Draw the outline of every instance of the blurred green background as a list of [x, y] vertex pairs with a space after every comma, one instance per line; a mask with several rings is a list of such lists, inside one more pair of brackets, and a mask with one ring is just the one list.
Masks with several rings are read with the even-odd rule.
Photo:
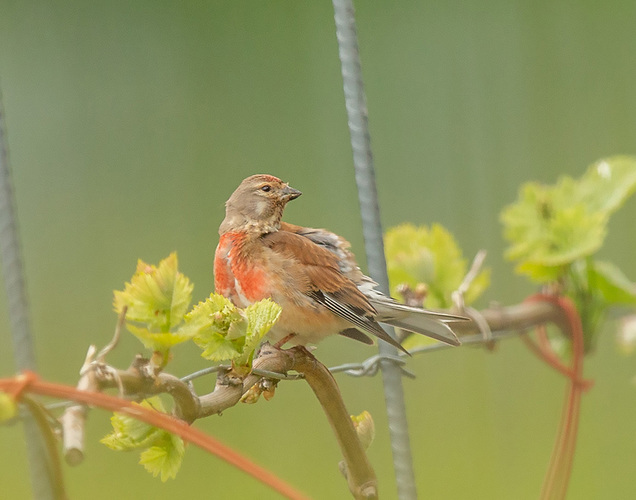
[[[88, 344], [108, 342], [117, 319], [111, 308], [112, 292], [132, 276], [137, 258], [155, 263], [177, 249], [182, 270], [195, 282], [195, 300], [203, 299], [213, 288], [212, 258], [225, 200], [243, 178], [256, 172], [278, 175], [305, 194], [287, 210], [287, 221], [328, 228], [346, 236], [365, 263], [331, 4], [327, 1], [60, 1], [0, 0], [0, 78], [40, 373], [48, 379], [74, 384]], [[474, 1], [460, 2], [357, 2], [357, 20], [384, 227], [408, 220], [418, 224], [441, 223], [454, 233], [469, 259], [479, 248], [487, 248], [494, 281], [480, 306], [494, 300], [511, 305], [535, 290], [501, 258], [504, 247], [497, 215], [527, 179], [552, 182], [561, 174], [580, 175], [588, 164], [606, 155], [636, 153], [636, 2]], [[422, 498], [537, 499], [559, 419], [566, 381], [535, 359], [516, 339], [502, 343], [494, 353], [465, 347], [417, 357], [408, 363], [418, 379], [405, 382], [418, 488]], [[339, 451], [317, 403], [304, 382], [282, 383], [273, 401], [240, 406], [196, 424], [269, 468], [314, 498], [347, 498], [346, 484], [338, 472]], [[636, 454], [634, 360], [618, 353], [614, 325], [608, 324], [595, 354], [588, 358], [586, 372], [597, 384], [583, 399], [580, 434], [569, 499], [636, 498], [633, 470]], [[109, 428], [108, 414], [95, 409], [90, 413], [86, 464], [65, 470], [70, 498], [277, 498], [270, 490], [216, 459], [190, 446], [178, 478], [163, 485], [136, 465], [138, 455], [114, 453], [96, 442]], [[370, 451], [383, 499], [396, 497], [380, 378], [360, 380], [337, 376], [350, 412], [371, 411], [379, 433]], [[4, 498], [28, 498], [30, 494], [21, 428], [0, 426], [0, 483]], [[632, 200], [613, 218], [603, 257], [613, 260], [632, 278], [636, 277], [634, 219], [636, 200]], [[364, 360], [376, 350], [340, 337], [323, 342], [316, 354], [328, 365]], [[4, 290], [0, 296], [0, 375], [14, 374]], [[176, 348], [173, 372], [182, 375], [206, 366], [194, 346]], [[109, 360], [124, 368], [142, 345], [127, 337]], [[214, 384], [211, 377], [198, 383], [201, 390]]]

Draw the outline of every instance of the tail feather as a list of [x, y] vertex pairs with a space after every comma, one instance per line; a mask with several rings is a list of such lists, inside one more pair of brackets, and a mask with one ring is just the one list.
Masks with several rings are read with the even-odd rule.
[[467, 321], [471, 319], [464, 316], [443, 312], [424, 309], [400, 303], [391, 298], [383, 297], [381, 300], [370, 298], [371, 303], [380, 314], [392, 314], [398, 316], [399, 312], [406, 313], [411, 313], [418, 316], [427, 317], [441, 321], [448, 322]]
[[378, 321], [415, 333], [422, 334], [450, 345], [457, 346], [462, 344], [450, 327], [445, 322], [430, 319], [425, 317], [419, 317], [416, 325], [413, 318], [387, 318], [389, 319], [378, 318]]
[[375, 307], [378, 313], [376, 317], [377, 321], [391, 325], [395, 327], [416, 333], [425, 335], [450, 345], [457, 346], [461, 344], [456, 335], [447, 323], [469, 320], [468, 318], [461, 316], [422, 309], [406, 305], [385, 297], [379, 300], [374, 298], [370, 300], [371, 304]]

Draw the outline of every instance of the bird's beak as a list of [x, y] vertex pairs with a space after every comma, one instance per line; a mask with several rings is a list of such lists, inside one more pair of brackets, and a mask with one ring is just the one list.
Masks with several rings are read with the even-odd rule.
[[293, 200], [299, 197], [302, 193], [302, 192], [293, 188], [288, 185], [287, 185], [283, 188], [282, 192], [284, 197], [289, 201]]

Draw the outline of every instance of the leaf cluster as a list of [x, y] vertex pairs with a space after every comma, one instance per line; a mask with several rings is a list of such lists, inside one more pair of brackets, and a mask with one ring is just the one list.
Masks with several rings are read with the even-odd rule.
[[[450, 308], [452, 304], [451, 295], [461, 284], [467, 272], [467, 260], [463, 258], [461, 250], [450, 232], [440, 225], [434, 224], [430, 227], [405, 223], [388, 230], [385, 235], [385, 251], [387, 259], [387, 267], [392, 294], [398, 294], [398, 286], [406, 284], [413, 290], [422, 284], [426, 285], [426, 306], [433, 309]], [[466, 294], [465, 301], [470, 303], [477, 299], [489, 285], [490, 277], [490, 270], [486, 269], [481, 271], [471, 284]]]
[[191, 338], [191, 332], [180, 326], [191, 301], [193, 286], [189, 279], [179, 272], [177, 254], [173, 252], [157, 266], [151, 265], [139, 259], [135, 273], [123, 291], [115, 291], [113, 305], [116, 312], [120, 313], [126, 308], [127, 329], [134, 335], [150, 350], [167, 353], [170, 348]]
[[[155, 477], [160, 476], [163, 482], [175, 477], [181, 465], [185, 451], [184, 441], [178, 436], [122, 413], [114, 413], [111, 418], [112, 432], [99, 441], [113, 450], [124, 451], [141, 450], [139, 463], [143, 465], [147, 471]], [[154, 397], [142, 401], [139, 405], [165, 413], [165, 409], [159, 397]]]
[[[254, 352], [261, 340], [280, 317], [281, 307], [267, 298], [244, 309], [237, 308], [231, 301], [220, 295], [214, 293], [187, 312], [191, 302], [193, 286], [189, 279], [179, 272], [177, 255], [173, 252], [156, 266], [139, 260], [134, 274], [123, 290], [114, 292], [114, 310], [120, 314], [125, 313], [127, 329], [153, 352], [153, 359], [159, 359], [157, 370], [163, 370], [170, 359], [170, 349], [176, 345], [192, 339], [202, 350], [202, 357], [212, 361], [230, 361], [246, 373], [250, 371]], [[175, 477], [183, 457], [184, 447], [180, 438], [123, 414], [115, 413], [111, 420], [114, 431], [103, 439], [102, 443], [115, 450], [142, 449], [140, 463], [155, 476], [160, 474], [162, 481]], [[140, 403], [165, 413], [160, 400], [153, 398]], [[6, 407], [0, 398], [0, 409]]]
[[114, 310], [120, 314], [126, 307], [127, 329], [149, 349], [166, 354], [171, 347], [191, 339], [203, 350], [202, 357], [212, 361], [232, 360], [241, 365], [249, 365], [259, 342], [280, 317], [281, 307], [267, 298], [244, 309], [237, 308], [230, 300], [214, 292], [204, 301], [195, 306], [186, 314], [191, 301], [193, 286], [188, 278], [178, 271], [178, 261], [176, 253], [172, 253], [157, 266], [138, 261], [136, 271], [130, 282], [125, 284], [124, 290], [114, 292]]
[[505, 257], [517, 263], [516, 271], [539, 283], [558, 283], [577, 305], [581, 314], [586, 334], [586, 347], [591, 347], [595, 331], [607, 308], [617, 304], [636, 305], [636, 287], [616, 265], [593, 258], [605, 240], [610, 216], [619, 209], [636, 189], [636, 158], [625, 156], [617, 156], [601, 160], [590, 166], [580, 179], [562, 176], [553, 186], [531, 182], [523, 185], [520, 190], [518, 200], [504, 209], [501, 215], [505, 237], [510, 244]]
[[264, 336], [277, 321], [281, 312], [281, 307], [269, 299], [265, 299], [244, 309], [237, 308], [230, 300], [218, 294], [211, 294], [207, 300], [196, 305], [186, 316], [186, 324], [188, 329], [193, 335], [195, 343], [203, 350], [202, 357], [212, 361], [232, 360], [237, 365], [246, 366], [251, 364], [254, 351]]

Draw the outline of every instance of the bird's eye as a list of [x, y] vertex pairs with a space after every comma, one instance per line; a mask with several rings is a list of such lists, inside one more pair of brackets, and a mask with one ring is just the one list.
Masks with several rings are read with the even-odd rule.
[[265, 192], [269, 192], [271, 190], [271, 186], [269, 185], [265, 185], [261, 187], [261, 190]]

